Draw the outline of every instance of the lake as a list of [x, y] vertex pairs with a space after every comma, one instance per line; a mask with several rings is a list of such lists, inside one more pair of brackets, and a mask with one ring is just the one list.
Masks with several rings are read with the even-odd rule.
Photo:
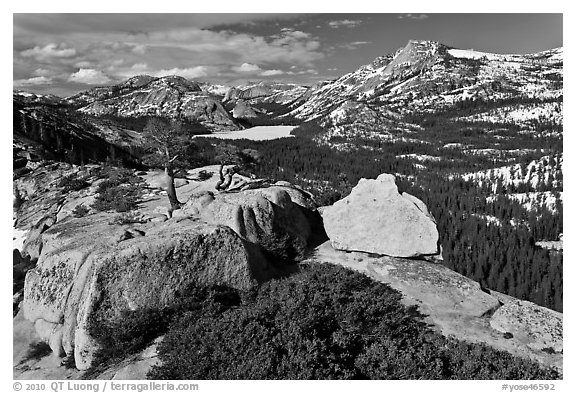
[[242, 131], [220, 132], [207, 135], [199, 135], [196, 137], [206, 137], [222, 139], [247, 139], [257, 141], [270, 140], [294, 136], [289, 133], [297, 126], [257, 126]]

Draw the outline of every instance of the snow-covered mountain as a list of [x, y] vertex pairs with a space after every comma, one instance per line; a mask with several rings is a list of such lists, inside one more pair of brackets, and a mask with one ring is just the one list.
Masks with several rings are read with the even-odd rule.
[[[393, 55], [379, 57], [372, 62], [331, 82], [312, 88], [303, 95], [290, 115], [305, 120], [317, 120], [329, 130], [329, 134], [343, 137], [355, 135], [386, 138], [392, 130], [411, 129], [407, 125], [397, 123], [404, 115], [418, 113], [432, 113], [451, 108], [456, 105], [480, 99], [496, 102], [501, 101], [503, 105], [486, 113], [477, 114], [468, 120], [475, 121], [506, 122], [523, 122], [528, 125], [531, 119], [546, 119], [561, 124], [562, 112], [563, 48], [558, 48], [534, 54], [520, 55], [512, 54], [506, 55], [451, 48], [440, 43], [429, 41], [410, 41], [405, 47], [400, 49]], [[505, 105], [512, 100], [524, 100], [523, 105]]]

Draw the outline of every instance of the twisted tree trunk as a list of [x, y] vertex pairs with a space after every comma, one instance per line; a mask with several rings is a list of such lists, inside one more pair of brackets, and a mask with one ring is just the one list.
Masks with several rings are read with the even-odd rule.
[[174, 182], [174, 173], [170, 165], [165, 167], [166, 187], [167, 194], [171, 207], [171, 209], [174, 210], [180, 209], [181, 204], [177, 198], [175, 185]]

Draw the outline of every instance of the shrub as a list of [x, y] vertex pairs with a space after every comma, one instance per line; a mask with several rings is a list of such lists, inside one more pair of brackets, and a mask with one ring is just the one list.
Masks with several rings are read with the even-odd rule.
[[37, 341], [39, 342], [32, 343], [22, 361], [23, 363], [29, 360], [39, 360], [49, 355], [52, 351], [48, 343], [41, 341]]
[[78, 191], [91, 185], [83, 179], [80, 179], [74, 174], [63, 177], [58, 184], [59, 187], [62, 187], [64, 192]]
[[542, 369], [538, 365], [483, 345], [463, 343], [446, 338], [431, 330], [423, 321], [423, 317], [415, 308], [402, 305], [400, 293], [361, 274], [336, 266], [311, 264], [303, 266], [301, 272], [287, 278], [267, 282], [249, 295], [245, 294], [240, 306], [222, 307], [210, 313], [187, 312], [177, 319], [158, 348], [161, 365], [153, 367], [147, 376], [153, 379], [417, 379], [547, 379], [559, 378], [557, 372]]
[[118, 212], [124, 212], [136, 209], [140, 194], [140, 188], [131, 186], [117, 186], [115, 187], [107, 188], [99, 193], [92, 207], [97, 210], [104, 211], [111, 210], [115, 210]]
[[110, 318], [110, 307], [104, 303], [99, 303], [89, 322], [89, 329], [91, 334], [98, 342], [99, 348], [87, 376], [95, 375], [99, 371], [104, 370], [109, 363], [115, 360], [120, 360], [145, 348], [152, 343], [154, 339], [166, 332], [175, 318], [193, 312], [198, 315], [219, 313], [240, 303], [239, 295], [235, 290], [222, 286], [202, 287], [193, 285], [177, 294], [171, 305], [159, 308], [144, 308], [133, 310], [124, 310]]
[[125, 168], [119, 167], [107, 166], [103, 166], [97, 175], [98, 179], [104, 179], [114, 184], [130, 183], [132, 184], [141, 182], [142, 179], [135, 175], [133, 170]]
[[132, 171], [124, 168], [104, 168], [98, 177], [104, 177], [105, 179], [98, 187], [98, 195], [92, 207], [97, 210], [104, 211], [111, 210], [115, 210], [119, 212], [125, 212], [135, 209], [139, 200], [143, 189], [141, 183], [142, 179], [134, 175]]
[[200, 181], [204, 181], [209, 179], [212, 177], [212, 173], [208, 172], [205, 170], [201, 170], [198, 174], [198, 178]]
[[73, 216], [77, 218], [83, 217], [87, 215], [88, 214], [90, 209], [82, 204], [80, 204], [76, 206], [72, 212]]

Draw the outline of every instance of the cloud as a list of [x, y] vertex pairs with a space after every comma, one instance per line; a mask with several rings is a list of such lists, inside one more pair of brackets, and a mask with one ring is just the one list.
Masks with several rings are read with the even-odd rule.
[[68, 81], [73, 82], [87, 84], [103, 84], [107, 83], [111, 81], [111, 79], [101, 71], [94, 69], [86, 69], [82, 68], [69, 76]]
[[272, 76], [284, 74], [285, 72], [281, 70], [277, 69], [274, 69], [270, 70], [266, 70], [259, 74], [262, 76]]
[[[136, 17], [108, 15], [92, 19], [74, 14], [66, 18], [50, 15], [46, 17], [56, 23], [48, 23], [42, 18], [20, 16], [15, 19], [13, 64], [15, 72], [13, 78], [21, 83], [34, 77], [44, 76], [51, 79], [55, 91], [59, 89], [69, 94], [80, 87], [75, 83], [92, 84], [104, 84], [125, 79], [140, 74], [159, 76], [174, 74], [191, 79], [203, 78], [215, 82], [228, 82], [247, 77], [280, 75], [281, 70], [288, 70], [292, 65], [296, 70], [316, 68], [315, 62], [327, 57], [328, 49], [317, 36], [303, 28], [278, 26], [273, 33], [266, 33], [253, 29], [248, 32], [203, 29], [194, 24], [186, 24], [183, 19], [176, 23], [172, 23], [175, 19], [153, 15]], [[155, 19], [154, 29], [143, 23], [143, 19]], [[33, 72], [39, 69], [50, 70], [50, 74], [43, 75]], [[125, 21], [132, 21], [132, 25], [121, 25]]]
[[93, 66], [92, 62], [83, 60], [85, 61], [80, 61], [74, 64], [75, 67], [80, 68], [89, 68]]
[[132, 50], [133, 53], [142, 55], [146, 53], [147, 49], [148, 48], [144, 45], [140, 44], [134, 44]]
[[260, 71], [261, 71], [261, 69], [258, 65], [249, 63], [244, 63], [241, 65], [236, 67], [232, 67], [233, 70], [238, 72], [245, 73], [254, 73]]
[[223, 31], [218, 32], [191, 28], [189, 29], [171, 30], [153, 33], [143, 36], [132, 37], [133, 40], [145, 40], [149, 56], [154, 56], [157, 51], [171, 52], [172, 56], [175, 51], [179, 51], [178, 56], [194, 58], [203, 63], [222, 63], [222, 60], [231, 61], [264, 64], [286, 62], [307, 65], [326, 56], [320, 50], [320, 42], [309, 34], [298, 30], [284, 29], [278, 34], [267, 37], [252, 34]]
[[428, 15], [426, 14], [413, 14], [409, 13], [407, 14], [402, 14], [397, 17], [397, 19], [404, 19], [419, 20], [423, 20], [428, 18]]
[[36, 77], [31, 77], [33, 78], [14, 80], [13, 82], [14, 86], [33, 86], [37, 85], [48, 84], [52, 82], [52, 79], [45, 76], [40, 76]]
[[357, 41], [353, 42], [347, 43], [340, 45], [340, 48], [349, 49], [347, 50], [352, 50], [356, 49], [360, 46], [370, 44], [373, 42], [365, 41]]
[[290, 37], [296, 39], [296, 40], [301, 39], [306, 39], [311, 37], [311, 34], [299, 30], [295, 30], [291, 28], [283, 28], [282, 30], [281, 28], [282, 36], [285, 37]]
[[292, 75], [304, 75], [309, 74], [314, 75], [318, 75], [318, 71], [314, 69], [306, 69], [308, 70], [303, 70], [296, 72], [292, 71], [288, 71], [287, 74]]
[[196, 67], [184, 68], [179, 68], [163, 69], [159, 71], [149, 73], [153, 76], [160, 77], [164, 76], [175, 75], [183, 77], [187, 79], [194, 79], [206, 76], [208, 76], [209, 72], [207, 67], [203, 66], [194, 66]]
[[346, 19], [342, 20], [336, 20], [328, 22], [328, 26], [335, 29], [343, 27], [352, 28], [356, 27], [362, 23], [362, 21], [360, 20], [353, 20]]
[[37, 76], [46, 77], [47, 77], [53, 74], [50, 70], [42, 68], [37, 68], [39, 69], [34, 70], [33, 75]]
[[58, 45], [54, 43], [49, 43], [43, 47], [37, 46], [33, 48], [22, 51], [21, 54], [24, 57], [32, 57], [38, 60], [45, 60], [53, 58], [67, 58], [74, 57], [77, 53], [75, 48], [70, 48], [66, 47], [62, 44]]

